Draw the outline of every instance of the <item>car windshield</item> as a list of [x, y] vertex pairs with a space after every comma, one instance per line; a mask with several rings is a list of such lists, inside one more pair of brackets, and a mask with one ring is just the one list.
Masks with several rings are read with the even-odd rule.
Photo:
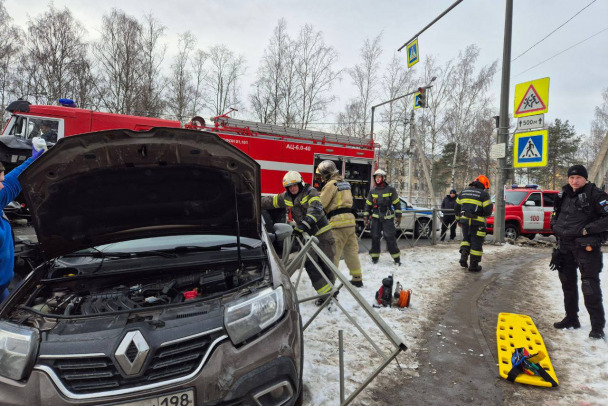
[[[138, 239], [101, 245], [76, 252], [79, 253], [98, 252], [127, 253], [133, 253], [151, 251], [172, 250], [178, 247], [198, 247], [202, 248], [209, 247], [226, 246], [226, 249], [232, 249], [236, 250], [236, 244], [237, 240], [236, 236], [226, 235], [179, 235], [175, 236], [167, 236]], [[244, 237], [240, 237], [242, 246], [258, 247], [263, 243], [259, 240]]]
[[505, 194], [505, 204], [514, 205], [519, 205], [528, 194], [530, 192], [526, 191], [506, 191]]

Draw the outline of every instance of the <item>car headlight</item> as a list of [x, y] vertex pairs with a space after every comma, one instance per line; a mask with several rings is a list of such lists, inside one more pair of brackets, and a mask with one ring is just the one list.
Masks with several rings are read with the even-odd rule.
[[253, 336], [258, 334], [282, 317], [285, 309], [283, 288], [280, 287], [276, 289], [268, 288], [242, 298], [237, 301], [226, 306], [224, 314], [224, 321], [227, 332], [234, 344], [238, 344]]
[[28, 376], [35, 361], [38, 350], [39, 342], [39, 331], [35, 329], [20, 326], [6, 322], [0, 322], [0, 375], [16, 380], [20, 380]]

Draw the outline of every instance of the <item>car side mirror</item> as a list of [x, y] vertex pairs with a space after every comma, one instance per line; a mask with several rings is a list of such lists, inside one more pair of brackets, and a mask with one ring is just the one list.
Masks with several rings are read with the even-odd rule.
[[276, 240], [276, 241], [281, 242], [292, 235], [293, 231], [293, 227], [291, 225], [283, 223], [275, 223], [274, 226], [274, 233]]
[[526, 201], [524, 205], [527, 206], [536, 206], [535, 202], [533, 201]]

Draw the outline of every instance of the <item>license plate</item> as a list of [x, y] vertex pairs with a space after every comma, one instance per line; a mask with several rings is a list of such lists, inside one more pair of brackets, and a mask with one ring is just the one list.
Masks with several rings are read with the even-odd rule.
[[133, 402], [116, 404], [111, 406], [194, 406], [194, 391], [192, 390], [185, 391], [149, 398]]

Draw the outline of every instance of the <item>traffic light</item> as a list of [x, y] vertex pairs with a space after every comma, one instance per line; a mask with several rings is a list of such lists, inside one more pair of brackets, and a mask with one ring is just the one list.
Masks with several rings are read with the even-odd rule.
[[419, 95], [418, 103], [420, 107], [425, 108], [427, 107], [426, 95], [425, 91], [426, 89], [421, 87], [419, 89], [418, 87]]

